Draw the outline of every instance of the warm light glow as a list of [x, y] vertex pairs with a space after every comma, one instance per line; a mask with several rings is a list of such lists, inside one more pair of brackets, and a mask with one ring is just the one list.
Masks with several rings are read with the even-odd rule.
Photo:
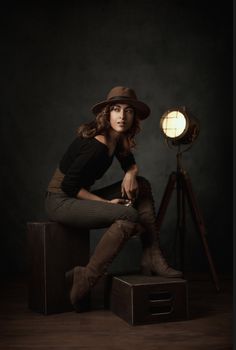
[[186, 120], [185, 115], [178, 111], [170, 111], [172, 112], [167, 112], [163, 119], [162, 124], [162, 129], [165, 135], [170, 138], [175, 138], [181, 135], [184, 131], [186, 127]]

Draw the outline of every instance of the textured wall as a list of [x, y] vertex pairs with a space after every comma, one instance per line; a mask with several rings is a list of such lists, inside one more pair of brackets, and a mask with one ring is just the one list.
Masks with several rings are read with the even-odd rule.
[[[110, 88], [116, 85], [130, 86], [136, 90], [138, 97], [151, 106], [152, 116], [143, 123], [142, 133], [138, 137], [138, 146], [135, 152], [141, 174], [149, 179], [152, 185], [157, 209], [170, 172], [175, 169], [175, 151], [167, 148], [160, 133], [159, 118], [168, 107], [187, 105], [201, 122], [200, 136], [191, 150], [184, 155], [184, 164], [190, 173], [197, 199], [206, 222], [210, 247], [219, 270], [231, 270], [232, 248], [231, 154], [232, 150], [232, 67], [232, 10], [230, 2], [212, 6], [206, 1], [181, 0], [101, 1], [74, 2], [60, 2], [49, 5], [45, 2], [10, 2], [1, 9], [1, 21], [3, 28], [1, 63], [1, 165], [2, 220], [1, 239], [1, 270], [13, 272], [25, 271], [26, 221], [45, 219], [43, 202], [45, 189], [59, 159], [73, 138], [76, 127], [81, 123], [91, 119], [90, 107], [105, 97]], [[205, 255], [189, 218], [187, 237], [187, 260], [190, 269], [201, 269], [206, 267]], [[172, 202], [164, 221], [161, 240], [167, 252], [171, 257], [175, 228], [175, 207]], [[120, 179], [122, 173], [115, 163], [98, 186]]]

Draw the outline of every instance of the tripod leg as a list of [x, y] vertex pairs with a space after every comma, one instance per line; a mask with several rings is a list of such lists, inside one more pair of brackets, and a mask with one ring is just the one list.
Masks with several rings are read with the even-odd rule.
[[212, 275], [215, 285], [217, 291], [220, 291], [218, 276], [217, 276], [213, 261], [211, 255], [208, 245], [206, 237], [206, 230], [202, 215], [196, 201], [189, 176], [186, 172], [182, 172], [183, 185], [187, 195], [189, 205], [196, 225], [199, 231], [208, 261]]
[[181, 173], [177, 173], [180, 174], [177, 178], [177, 226], [176, 233], [179, 240], [180, 261], [180, 266], [182, 271], [184, 272], [185, 268], [185, 263], [184, 259], [185, 249], [186, 221], [185, 208], [185, 198], [184, 185], [182, 180]]
[[159, 231], [163, 221], [168, 205], [176, 182], [176, 173], [174, 172], [172, 172], [169, 177], [169, 179], [163, 195], [159, 209], [157, 215], [157, 227], [158, 231]]

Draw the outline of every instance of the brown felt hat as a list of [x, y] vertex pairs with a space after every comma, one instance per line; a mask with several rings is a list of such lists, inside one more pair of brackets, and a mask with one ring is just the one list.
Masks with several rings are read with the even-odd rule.
[[142, 120], [147, 118], [148, 117], [150, 113], [150, 109], [145, 103], [138, 100], [136, 94], [134, 90], [126, 87], [119, 86], [111, 89], [107, 96], [107, 99], [99, 103], [98, 103], [92, 107], [92, 111], [96, 116], [107, 104], [111, 104], [122, 103], [127, 104], [131, 106], [136, 110], [137, 116], [138, 117]]

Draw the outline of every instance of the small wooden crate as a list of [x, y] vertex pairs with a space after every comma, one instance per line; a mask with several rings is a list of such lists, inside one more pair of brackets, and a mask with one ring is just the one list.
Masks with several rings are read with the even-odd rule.
[[111, 290], [110, 303], [111, 311], [132, 325], [154, 323], [166, 321], [182, 320], [188, 318], [188, 301], [187, 284], [186, 280], [179, 278], [165, 278], [157, 276], [129, 275], [131, 276], [125, 276], [113, 277]]
[[[66, 293], [65, 280], [65, 272], [77, 265], [86, 265], [89, 259], [89, 231], [70, 227], [53, 222], [31, 222], [27, 224], [27, 233], [29, 260], [29, 287], [28, 304], [29, 308], [40, 313], [49, 314], [62, 312], [72, 310], [72, 306]], [[85, 300], [85, 309], [89, 301]]]

